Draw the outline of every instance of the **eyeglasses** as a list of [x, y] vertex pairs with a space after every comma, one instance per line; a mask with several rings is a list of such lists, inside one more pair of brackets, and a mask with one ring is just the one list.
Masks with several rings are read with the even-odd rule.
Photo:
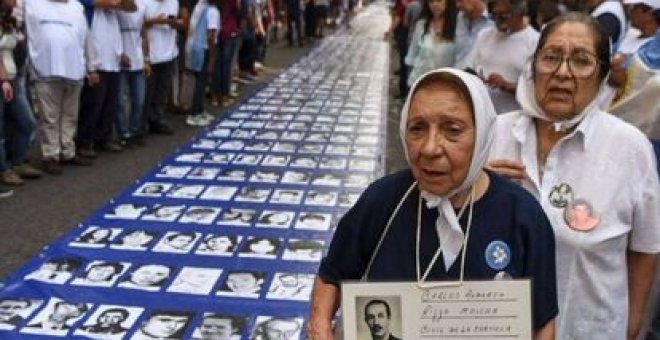
[[592, 76], [596, 71], [601, 63], [595, 55], [586, 51], [575, 51], [566, 56], [563, 51], [555, 49], [546, 49], [540, 51], [535, 57], [535, 66], [537, 71], [541, 74], [554, 74], [560, 68], [564, 61], [566, 61], [570, 72], [575, 78], [587, 78]]

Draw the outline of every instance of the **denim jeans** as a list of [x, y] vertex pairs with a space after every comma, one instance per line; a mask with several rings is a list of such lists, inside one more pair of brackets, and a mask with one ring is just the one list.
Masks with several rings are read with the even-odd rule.
[[205, 92], [208, 79], [208, 75], [207, 70], [209, 59], [209, 52], [205, 49], [204, 56], [204, 60], [202, 68], [200, 72], [192, 71], [195, 78], [195, 82], [193, 95], [193, 99], [189, 114], [192, 115], [201, 115], [204, 111], [204, 104]]
[[142, 131], [142, 124], [144, 104], [146, 88], [145, 77], [141, 69], [136, 71], [122, 71], [120, 79], [120, 88], [119, 95], [122, 100], [115, 116], [115, 127], [120, 138], [124, 139], [140, 135]]
[[232, 77], [231, 74], [232, 66], [236, 51], [238, 39], [237, 37], [229, 37], [229, 38], [221, 40], [217, 47], [218, 52], [217, 55], [213, 79], [213, 88], [214, 92], [218, 92], [222, 95], [229, 95]]
[[36, 126], [36, 122], [33, 115], [27, 100], [25, 88], [25, 79], [21, 77], [12, 82], [15, 97], [9, 102], [2, 101], [0, 112], [0, 171], [4, 171], [8, 169], [10, 165], [19, 165], [25, 162], [25, 158], [32, 140]]

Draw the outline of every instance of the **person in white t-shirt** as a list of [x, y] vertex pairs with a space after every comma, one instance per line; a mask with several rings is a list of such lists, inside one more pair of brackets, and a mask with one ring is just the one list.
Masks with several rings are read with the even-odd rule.
[[195, 81], [192, 104], [186, 123], [191, 126], [207, 126], [213, 120], [213, 116], [207, 113], [204, 108], [204, 104], [205, 92], [208, 79], [213, 75], [217, 49], [216, 48], [216, 43], [221, 22], [219, 8], [220, 0], [200, 0], [195, 6], [192, 13], [188, 34], [185, 46], [185, 64], [187, 69], [194, 73]]
[[25, 21], [32, 78], [41, 114], [39, 123], [41, 156], [43, 160], [43, 169], [50, 174], [60, 174], [62, 170], [60, 161], [71, 164], [84, 165], [90, 162], [76, 156], [74, 138], [77, 128], [79, 101], [83, 80], [87, 77], [89, 83], [94, 84], [98, 82], [93, 51], [88, 40], [89, 32], [82, 5], [77, 0], [26, 0], [24, 4]]
[[145, 19], [149, 49], [148, 60], [151, 65], [151, 75], [147, 80], [146, 96], [144, 106], [144, 112], [149, 132], [169, 135], [174, 132], [165, 119], [167, 104], [172, 92], [172, 80], [174, 64], [179, 53], [176, 41], [177, 30], [186, 30], [186, 21], [181, 14], [178, 0], [146, 0]]
[[653, 13], [654, 8], [660, 7], [660, 0], [623, 0], [623, 3], [629, 16], [631, 26], [618, 49], [618, 53], [625, 55], [629, 55], [634, 54], [641, 45], [653, 38], [656, 31], [659, 26]]
[[491, 98], [498, 113], [508, 112], [520, 108], [515, 98], [515, 92], [519, 76], [522, 72], [525, 65], [533, 53], [538, 41], [539, 34], [529, 25], [525, 22], [526, 4], [524, 0], [488, 0], [488, 10], [495, 25], [484, 29], [478, 34], [473, 48], [467, 58], [466, 67], [479, 75], [490, 88]]
[[98, 84], [85, 83], [82, 90], [77, 134], [76, 139], [77, 154], [88, 159], [95, 158], [95, 149], [103, 151], [118, 152], [123, 149], [113, 140], [113, 122], [119, 106], [120, 59], [123, 52], [122, 39], [117, 13], [121, 11], [134, 12], [137, 8], [133, 0], [122, 0], [118, 2], [110, 0], [79, 0], [85, 8], [89, 25], [92, 44], [97, 60], [95, 68], [99, 76]]

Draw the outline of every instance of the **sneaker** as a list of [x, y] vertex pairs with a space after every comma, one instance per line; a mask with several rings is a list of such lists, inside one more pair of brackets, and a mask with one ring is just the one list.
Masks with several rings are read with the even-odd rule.
[[90, 159], [81, 157], [77, 155], [73, 157], [68, 159], [63, 160], [62, 163], [64, 164], [76, 166], [89, 166], [93, 164], [93, 163]]
[[81, 157], [92, 159], [93, 159], [97, 157], [97, 155], [92, 146], [88, 146], [90, 147], [78, 147], [75, 153]]
[[18, 165], [13, 167], [12, 170], [16, 173], [23, 179], [33, 179], [41, 177], [43, 174], [43, 172], [31, 165], [27, 163], [22, 163], [24, 164]]
[[232, 82], [230, 86], [230, 90], [229, 97], [233, 98], [237, 98], [240, 97], [240, 93], [238, 90], [238, 84], [234, 82]]
[[44, 160], [41, 166], [44, 172], [54, 175], [58, 175], [62, 173], [62, 167], [60, 163], [58, 161], [54, 160]]
[[186, 120], [186, 124], [190, 126], [201, 127], [209, 125], [210, 121], [203, 115], [205, 114], [198, 114], [196, 115], [191, 115], [187, 116]]
[[6, 187], [0, 185], [0, 198], [5, 198], [9, 197], [13, 195], [13, 190], [10, 189]]
[[3, 183], [7, 185], [22, 185], [24, 182], [19, 175], [12, 170], [8, 169], [1, 174], [2, 180]]

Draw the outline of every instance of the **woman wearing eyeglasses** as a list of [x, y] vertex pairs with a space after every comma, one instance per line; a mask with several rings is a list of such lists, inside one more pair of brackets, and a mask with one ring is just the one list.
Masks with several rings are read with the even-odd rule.
[[[543, 31], [529, 69], [520, 79], [517, 94], [522, 110], [498, 116], [495, 126], [495, 143], [492, 150], [489, 168], [516, 180], [540, 201], [554, 228], [557, 247], [557, 277], [560, 314], [557, 318], [556, 339], [635, 339], [641, 326], [642, 316], [654, 274], [655, 253], [660, 252], [660, 194], [655, 157], [649, 140], [636, 128], [611, 115], [599, 110], [596, 99], [609, 73], [610, 47], [609, 40], [596, 21], [585, 14], [569, 13], [550, 22]], [[579, 218], [590, 223], [576, 223]]]

